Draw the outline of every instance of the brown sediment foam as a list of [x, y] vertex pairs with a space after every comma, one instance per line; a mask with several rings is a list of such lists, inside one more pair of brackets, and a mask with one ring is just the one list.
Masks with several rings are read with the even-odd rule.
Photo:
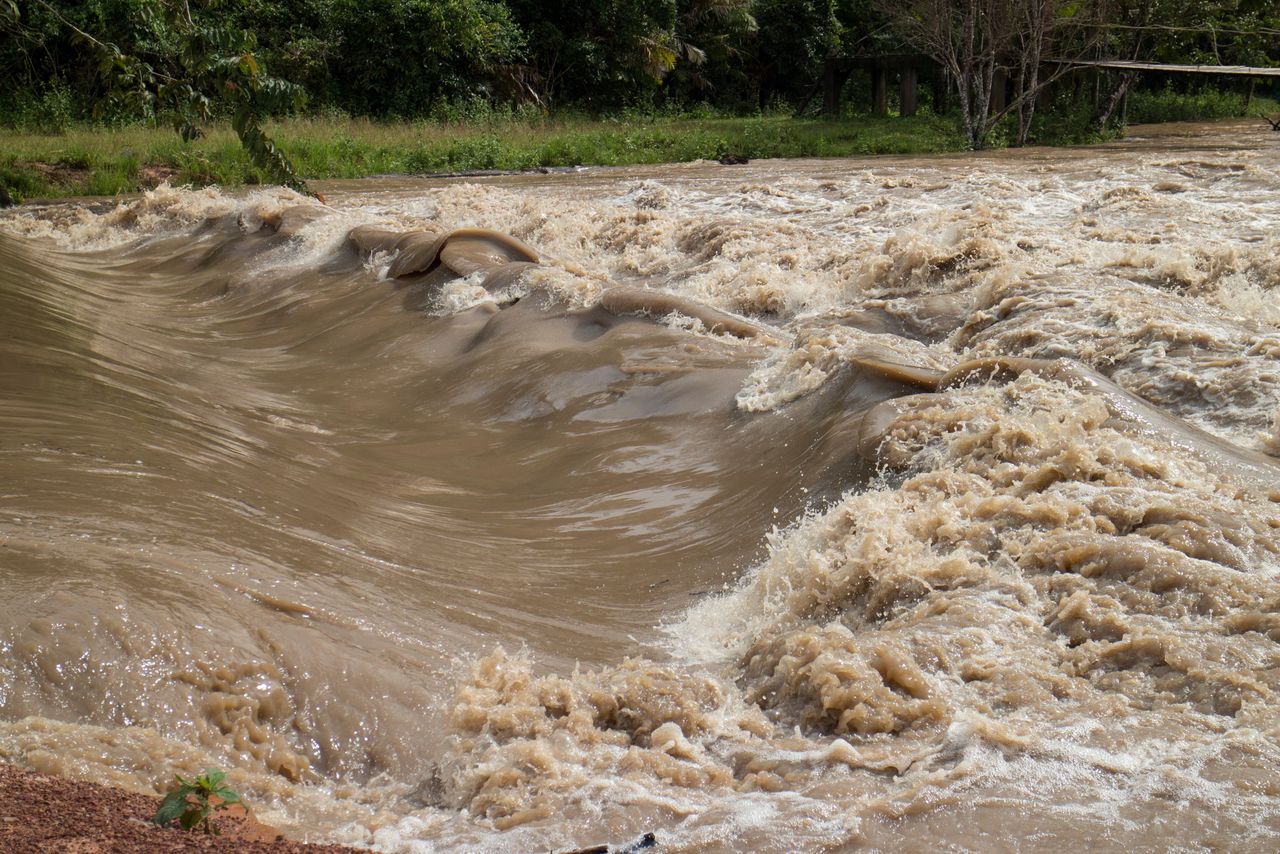
[[477, 272], [487, 273], [480, 287], [490, 292], [497, 292], [517, 284], [525, 272], [539, 263], [538, 253], [508, 235], [485, 229], [461, 229], [445, 232], [424, 229], [405, 232], [396, 231], [379, 226], [359, 226], [349, 233], [348, 240], [361, 251], [367, 253], [378, 251], [396, 253], [387, 274], [390, 279], [431, 272], [440, 263], [459, 276], [467, 276]]
[[[1103, 714], [1125, 714], [1132, 729], [1100, 727], [1084, 740], [1101, 754], [1139, 748], [1149, 726], [1193, 741], [1233, 720], [1246, 733], [1269, 716], [1280, 654], [1265, 635], [1244, 636], [1278, 601], [1275, 578], [1251, 568], [1280, 554], [1273, 511], [1153, 430], [1127, 435], [1096, 392], [1022, 369], [1004, 386], [961, 386], [884, 405], [906, 405], [883, 429], [881, 459], [909, 475], [902, 485], [852, 495], [782, 540], [743, 591], [695, 610], [690, 623], [741, 620], [740, 634], [726, 636], [744, 649], [735, 677], [750, 705], [710, 718], [706, 711], [726, 701], [709, 698], [691, 714], [697, 677], [637, 665], [564, 679], [537, 676], [501, 655], [483, 662], [460, 697], [460, 739], [448, 791], [488, 816], [535, 822], [561, 811], [592, 775], [620, 775], [703, 791], [801, 791], [826, 772], [778, 756], [779, 728], [798, 724], [815, 734], [893, 737], [900, 781], [874, 783], [856, 774], [824, 785], [865, 798], [868, 787], [895, 792], [882, 807], [896, 819], [927, 808], [930, 786], [978, 775], [962, 756], [986, 746], [1014, 760], [1038, 756], [1062, 777], [1020, 794], [1024, 820], [1075, 802], [1063, 787], [1102, 760], [1055, 762], [1057, 730], [1089, 725]], [[1280, 750], [1271, 739], [1242, 754], [1187, 758], [1193, 769], [1205, 761], [1220, 774], [1265, 772]], [[844, 747], [839, 763], [876, 774], [885, 760], [871, 740]], [[555, 740], [567, 738], [577, 751], [572, 770], [563, 768]], [[1239, 808], [1265, 815], [1266, 795]], [[628, 697], [632, 680], [640, 680], [645, 693]], [[753, 717], [753, 704], [770, 712], [767, 720]]]
[[[853, 355], [849, 360], [852, 365], [930, 391], [942, 391], [974, 381], [983, 384], [1004, 384], [1027, 372], [1062, 381], [1078, 388], [1087, 388], [1105, 400], [1121, 429], [1146, 432], [1174, 444], [1259, 489], [1274, 500], [1280, 501], [1280, 460], [1236, 445], [1162, 411], [1088, 367], [1066, 359], [1050, 360], [1008, 357], [990, 357], [965, 361], [945, 372], [887, 361], [866, 355]], [[909, 398], [881, 403], [864, 423], [862, 446], [876, 442], [873, 425], [888, 427], [887, 417], [913, 403]]]
[[842, 324], [857, 327], [869, 332], [893, 334], [930, 343], [940, 341], [963, 324], [975, 307], [972, 294], [941, 294], [915, 295], [907, 298], [865, 300], [857, 310], [840, 312], [838, 316]]
[[[352, 228], [348, 234], [348, 240], [359, 250], [365, 253], [382, 252], [395, 252], [397, 242], [407, 233], [403, 231], [380, 225], [363, 225]], [[432, 232], [424, 230], [419, 233], [427, 234]]]
[[482, 229], [458, 229], [450, 232], [440, 253], [441, 261], [460, 275], [466, 275], [515, 262], [538, 263], [539, 259], [538, 253], [509, 235]]
[[1197, 456], [1224, 473], [1228, 471], [1235, 477], [1260, 489], [1273, 500], [1280, 501], [1280, 460], [1236, 445], [1162, 411], [1093, 370], [1067, 359], [1049, 360], [1001, 357], [965, 361], [937, 379], [937, 389], [945, 389], [978, 377], [983, 382], [1006, 381], [1027, 371], [1060, 380], [1079, 388], [1086, 388], [1102, 397], [1115, 418], [1124, 424], [1126, 429], [1146, 432]]
[[789, 346], [775, 348], [768, 358], [758, 364], [737, 397], [737, 406], [745, 412], [768, 412], [789, 404], [824, 387], [840, 377], [873, 376], [911, 388], [932, 388], [935, 377], [955, 363], [954, 355], [912, 339], [840, 325], [804, 325], [797, 330]]
[[892, 379], [927, 390], [935, 390], [940, 387], [942, 378], [947, 374], [919, 366], [879, 360], [869, 356], [857, 355], [849, 361], [860, 368], [880, 374]]
[[[975, 706], [999, 719], [1002, 707], [1035, 716], [1101, 702], [1111, 693], [1128, 697], [1135, 710], [1187, 703], [1203, 714], [1264, 716], [1277, 685], [1267, 669], [1277, 652], [1259, 639], [1234, 641], [1240, 612], [1274, 606], [1275, 581], [1262, 572], [1241, 572], [1277, 555], [1273, 510], [1230, 489], [1196, 487], [1198, 511], [1178, 501], [1187, 474], [1177, 475], [1167, 446], [1151, 433], [1141, 441], [1166, 451], [1163, 458], [1117, 441], [1107, 408], [1097, 399], [1025, 373], [1009, 386], [1015, 408], [1050, 395], [1075, 397], [1077, 414], [1051, 417], [1036, 404], [1016, 416], [990, 387], [957, 390], [921, 398], [886, 429], [882, 460], [915, 473], [899, 488], [855, 496], [801, 531], [765, 565], [746, 591], [765, 600], [748, 609], [744, 679], [761, 702], [828, 732], [910, 730]], [[1245, 675], [1224, 664], [1240, 655], [1263, 657]], [[990, 644], [1000, 637], [1021, 655], [1029, 656], [1022, 666]], [[1216, 627], [1208, 634], [1179, 620], [1190, 611]], [[1032, 663], [1040, 653], [1071, 666]], [[1075, 638], [1067, 647], [1057, 645], [1058, 632]], [[1047, 599], [1061, 603], [1040, 620]], [[755, 622], [757, 614], [771, 614], [771, 623]]]
[[[1057, 274], [1026, 281], [1011, 279], [984, 290], [982, 303], [951, 340], [974, 357], [1020, 356], [1049, 359], [1068, 356], [1106, 374], [1109, 378], [1155, 405], [1241, 444], [1261, 446], [1253, 437], [1268, 429], [1273, 419], [1280, 376], [1275, 364], [1280, 343], [1265, 295], [1278, 279], [1251, 262], [1236, 260], [1217, 283], [1200, 285], [1215, 302], [1231, 294], [1228, 308], [1204, 300], [1171, 297], [1168, 290], [1181, 288], [1177, 281], [1201, 281], [1210, 274], [1187, 272], [1180, 261], [1155, 275], [1155, 288], [1104, 277], [1086, 282]], [[1145, 274], [1128, 276], [1146, 281]]]

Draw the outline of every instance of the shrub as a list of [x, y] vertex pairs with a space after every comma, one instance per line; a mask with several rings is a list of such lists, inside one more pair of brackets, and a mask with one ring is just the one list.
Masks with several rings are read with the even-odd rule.
[[225, 773], [209, 767], [204, 774], [190, 779], [175, 776], [175, 787], [166, 794], [152, 821], [159, 826], [166, 826], [176, 821], [185, 830], [200, 830], [207, 834], [219, 835], [220, 829], [212, 820], [214, 813], [243, 802], [235, 791], [224, 785]]

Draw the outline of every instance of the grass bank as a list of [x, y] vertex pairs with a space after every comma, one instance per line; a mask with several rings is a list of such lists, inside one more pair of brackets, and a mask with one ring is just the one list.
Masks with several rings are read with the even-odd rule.
[[[460, 124], [382, 123], [356, 119], [296, 119], [273, 123], [268, 129], [306, 179], [353, 178], [392, 173], [431, 173], [585, 165], [628, 165], [739, 157], [751, 159], [925, 153], [961, 150], [963, 143], [951, 120], [933, 117], [808, 120], [776, 115], [747, 118], [505, 121]], [[74, 126], [58, 134], [0, 128], [0, 183], [16, 198], [30, 199], [132, 192], [167, 179], [172, 182], [237, 187], [260, 179], [229, 128], [216, 128], [193, 144], [185, 144], [170, 128]]]
[[1260, 95], [1251, 99], [1240, 92], [1205, 88], [1195, 92], [1183, 92], [1167, 87], [1161, 90], [1137, 90], [1130, 94], [1127, 107], [1127, 120], [1134, 124], [1191, 121], [1204, 121], [1264, 114], [1274, 114], [1280, 110], [1280, 103], [1271, 98]]
[[[290, 119], [271, 123], [267, 128], [306, 179], [355, 178], [394, 173], [421, 174], [589, 165], [631, 165], [742, 157], [750, 159], [934, 153], [963, 150], [964, 143], [952, 118], [935, 116], [798, 119], [785, 114], [744, 117], [525, 118], [510, 114], [450, 122], [382, 122], [344, 117]], [[58, 132], [0, 126], [0, 187], [16, 200], [134, 192], [168, 180], [174, 184], [217, 185], [234, 188], [262, 180], [228, 127], [216, 127], [195, 143], [185, 143], [168, 127], [63, 124]], [[1276, 101], [1214, 90], [1191, 94], [1166, 90], [1132, 93], [1128, 117], [1131, 122], [1205, 120], [1280, 111]], [[1080, 132], [1088, 115], [1065, 109], [1040, 117], [1035, 135], [1037, 144], [1069, 144], [1097, 140]], [[992, 134], [996, 146], [1012, 132]]]

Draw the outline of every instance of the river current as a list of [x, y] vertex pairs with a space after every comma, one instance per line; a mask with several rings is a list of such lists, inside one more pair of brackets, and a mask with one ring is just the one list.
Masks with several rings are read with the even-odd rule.
[[266, 821], [299, 838], [367, 844], [385, 851], [540, 851], [632, 841], [652, 831], [662, 851], [1277, 850], [1280, 824], [1280, 139], [1259, 123], [1144, 127], [1107, 146], [926, 157], [683, 165], [462, 179], [389, 178], [322, 184], [326, 204], [274, 188], [237, 193], [164, 187], [130, 200], [19, 207], [0, 216], [0, 759], [45, 771], [162, 792], [174, 775], [218, 765]]

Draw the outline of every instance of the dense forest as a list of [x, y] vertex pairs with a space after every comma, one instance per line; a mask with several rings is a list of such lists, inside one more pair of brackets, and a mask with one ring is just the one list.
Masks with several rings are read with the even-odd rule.
[[1280, 5], [1272, 0], [1007, 0], [899, 0], [312, 0], [191, 0], [191, 4], [135, 0], [0, 0], [0, 91], [6, 116], [33, 108], [33, 102], [62, 99], [61, 108], [110, 119], [135, 118], [156, 107], [145, 98], [127, 98], [103, 67], [111, 63], [92, 41], [118, 49], [119, 55], [146, 63], [160, 81], [190, 63], [190, 44], [174, 20], [219, 27], [229, 53], [252, 53], [258, 65], [306, 90], [308, 110], [394, 118], [442, 116], [476, 102], [603, 113], [625, 109], [682, 109], [705, 104], [730, 113], [802, 105], [812, 94], [827, 61], [887, 54], [963, 52], [962, 33], [935, 33], [939, 26], [965, 27], [962, 14], [978, 14], [997, 62], [1017, 79], [1032, 37], [1044, 37], [1038, 47], [1044, 56], [1097, 56], [1222, 64], [1273, 65], [1280, 61]]
[[[10, 140], [0, 152], [0, 189], [13, 198], [136, 190], [167, 177], [198, 184], [270, 181], [303, 190], [309, 178], [367, 174], [768, 157], [837, 156], [1098, 140], [1119, 132], [1126, 122], [1216, 118], [1279, 109], [1280, 77], [1161, 73], [1114, 66], [1114, 62], [1280, 66], [1280, 4], [1274, 0], [563, 0], [0, 0], [0, 134]], [[152, 134], [116, 145], [103, 136], [168, 126], [203, 146], [169, 147]], [[76, 127], [75, 142], [56, 142]]]

